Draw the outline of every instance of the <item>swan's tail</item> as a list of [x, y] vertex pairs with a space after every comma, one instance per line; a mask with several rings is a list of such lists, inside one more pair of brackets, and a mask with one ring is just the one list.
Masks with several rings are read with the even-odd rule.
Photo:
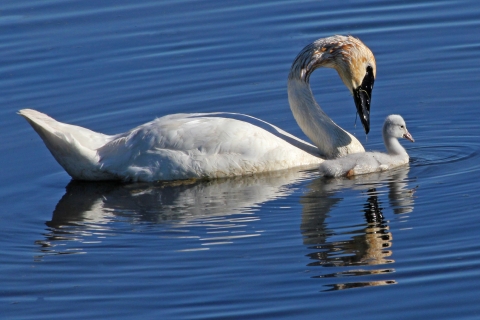
[[73, 178], [79, 180], [111, 180], [116, 178], [112, 174], [102, 171], [98, 160], [97, 149], [112, 139], [109, 136], [99, 133], [77, 126], [61, 123], [46, 115], [37, 111], [29, 109], [24, 109], [17, 112], [27, 120], [34, 129], [40, 136], [49, 150], [57, 161], [67, 172]]

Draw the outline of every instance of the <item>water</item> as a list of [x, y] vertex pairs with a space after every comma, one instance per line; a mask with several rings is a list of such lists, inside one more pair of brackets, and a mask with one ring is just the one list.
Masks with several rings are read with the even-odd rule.
[[[5, 319], [129, 319], [135, 317], [162, 319], [311, 319], [315, 318], [398, 319], [473, 319], [479, 317], [480, 246], [478, 242], [479, 137], [477, 104], [478, 98], [480, 5], [475, 1], [360, 1], [350, 2], [300, 1], [135, 1], [3, 1], [0, 15], [1, 45], [0, 90], [1, 181], [0, 312]], [[35, 108], [58, 119], [110, 134], [120, 132], [159, 116], [175, 112], [242, 112], [263, 119], [304, 139], [288, 108], [285, 79], [294, 56], [310, 41], [333, 34], [352, 34], [361, 38], [376, 55], [378, 71], [373, 94], [371, 130], [367, 141], [358, 120], [355, 127], [354, 103], [333, 70], [316, 70], [310, 82], [319, 102], [334, 120], [358, 137], [368, 149], [382, 149], [380, 130], [384, 118], [391, 113], [403, 114], [416, 143], [403, 142], [412, 158], [410, 166], [380, 174], [325, 181], [313, 171], [294, 170], [251, 177], [201, 182], [141, 184], [89, 183], [72, 182], [27, 123], [14, 112], [22, 108]]]

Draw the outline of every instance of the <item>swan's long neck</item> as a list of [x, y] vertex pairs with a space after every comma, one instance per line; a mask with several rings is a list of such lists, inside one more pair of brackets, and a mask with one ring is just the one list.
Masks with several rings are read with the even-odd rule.
[[385, 134], [383, 134], [383, 138], [385, 146], [389, 155], [397, 155], [404, 156], [408, 157], [408, 154], [396, 137], [389, 136]]
[[318, 148], [321, 156], [330, 159], [337, 158], [350, 153], [362, 152], [366, 151], [357, 139], [334, 123], [316, 102], [312, 92], [307, 78], [306, 80], [301, 79], [293, 73], [296, 69], [292, 68], [288, 82], [288, 94], [290, 106], [295, 119], [302, 130], [308, 137]]

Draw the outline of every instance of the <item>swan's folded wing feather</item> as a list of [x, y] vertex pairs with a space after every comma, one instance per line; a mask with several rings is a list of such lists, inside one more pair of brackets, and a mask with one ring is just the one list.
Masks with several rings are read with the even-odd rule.
[[173, 179], [180, 179], [186, 177], [215, 177], [228, 176], [273, 170], [318, 162], [318, 159], [275, 136], [262, 128], [246, 122], [228, 118], [192, 114], [169, 116], [160, 118], [117, 136], [111, 141], [97, 150], [102, 168], [116, 174], [141, 179], [148, 176], [150, 180]]

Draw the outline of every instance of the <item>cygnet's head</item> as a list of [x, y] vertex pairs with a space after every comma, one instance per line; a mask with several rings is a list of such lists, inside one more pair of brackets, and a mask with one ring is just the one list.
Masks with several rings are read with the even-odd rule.
[[399, 138], [404, 138], [414, 143], [414, 139], [408, 131], [404, 119], [399, 115], [389, 115], [386, 119], [384, 123], [383, 130], [383, 134], [384, 138], [392, 137]]

